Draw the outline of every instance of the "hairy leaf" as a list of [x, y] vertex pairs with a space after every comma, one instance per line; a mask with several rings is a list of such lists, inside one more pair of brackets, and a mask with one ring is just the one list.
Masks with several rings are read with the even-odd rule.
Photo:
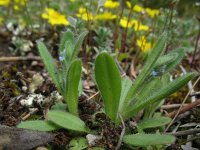
[[161, 74], [167, 73], [168, 72], [175, 68], [181, 61], [183, 59], [184, 55], [184, 49], [182, 48], [178, 48], [174, 50], [165, 55], [161, 56], [157, 61], [154, 67], [154, 70], [157, 71], [161, 71]]
[[48, 115], [48, 120], [52, 121], [54, 123], [64, 128], [71, 130], [83, 132], [88, 132], [88, 131], [86, 127], [84, 122], [79, 118], [78, 117], [71, 114], [67, 112], [55, 110], [51, 111], [49, 111], [47, 115]]
[[138, 101], [136, 104], [128, 106], [124, 112], [124, 116], [127, 118], [129, 118], [133, 116], [142, 109], [149, 105], [150, 104], [163, 99], [172, 94], [178, 90], [186, 84], [193, 78], [198, 74], [194, 72], [193, 73], [189, 73], [182, 76], [176, 79], [172, 82], [171, 82], [167, 85], [164, 87], [163, 87], [154, 93], [152, 93], [152, 95], [145, 99]]
[[77, 38], [77, 40], [76, 38], [74, 45], [75, 43], [74, 48], [74, 50], [72, 55], [71, 60], [75, 59], [77, 56], [82, 44], [85, 37], [88, 33], [88, 31], [83, 31]]
[[156, 44], [150, 53], [148, 58], [141, 72], [134, 82], [132, 87], [130, 89], [127, 95], [123, 109], [124, 111], [128, 105], [130, 100], [132, 99], [134, 95], [137, 91], [137, 90], [145, 80], [146, 77], [150, 75], [150, 74], [153, 70], [154, 65], [158, 58], [162, 53], [165, 47], [167, 39], [167, 35], [164, 33], [161, 37], [157, 42]]
[[51, 123], [52, 122], [40, 120], [34, 120], [30, 121], [26, 121], [22, 122], [16, 126], [19, 128], [23, 128], [32, 130], [43, 131], [51, 131], [55, 130], [60, 129], [60, 127], [56, 125]]
[[69, 30], [65, 32], [62, 37], [60, 43], [59, 48], [59, 52], [63, 51], [64, 49], [65, 51], [66, 44], [68, 41], [71, 45], [74, 41], [74, 37], [73, 33]]
[[61, 88], [59, 82], [59, 80], [57, 74], [58, 72], [53, 60], [52, 56], [51, 56], [43, 42], [39, 41], [37, 42], [37, 46], [39, 50], [40, 56], [41, 56], [47, 70], [50, 76], [56, 85], [59, 91], [61, 92]]
[[81, 61], [79, 59], [75, 59], [77, 60], [74, 60], [70, 66], [69, 71], [68, 69], [67, 79], [67, 83], [66, 88], [67, 86], [66, 97], [65, 96], [67, 103], [70, 114], [71, 113], [75, 115], [78, 115], [78, 97], [79, 91], [78, 91], [80, 79], [81, 77], [81, 72], [82, 68]]
[[100, 54], [99, 54], [97, 58], [96, 57], [95, 68], [95, 77], [97, 84], [102, 96], [105, 107], [105, 111], [112, 121], [115, 122], [116, 120], [119, 104], [121, 92], [121, 79], [119, 71], [116, 64], [114, 60], [108, 53], [104, 52]]
[[132, 81], [127, 77], [123, 77], [125, 78], [122, 78], [122, 87], [120, 99], [119, 110], [119, 113], [123, 107], [126, 96], [129, 90], [132, 85]]
[[138, 128], [143, 129], [141, 130], [148, 128], [152, 128], [162, 126], [168, 124], [171, 120], [171, 118], [167, 117], [157, 117], [155, 118], [145, 119], [141, 121], [137, 124]]
[[126, 144], [134, 146], [144, 147], [148, 146], [163, 145], [170, 144], [174, 142], [175, 142], [175, 137], [170, 135], [166, 135], [154, 134], [136, 134], [132, 135], [125, 135], [123, 139], [123, 142]]

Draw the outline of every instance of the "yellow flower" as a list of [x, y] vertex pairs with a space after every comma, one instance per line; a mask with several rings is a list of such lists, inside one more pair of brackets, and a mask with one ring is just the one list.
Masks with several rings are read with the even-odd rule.
[[15, 0], [15, 3], [19, 5], [24, 6], [26, 4], [27, 0]]
[[0, 6], [8, 6], [10, 2], [10, 0], [0, 0]]
[[113, 9], [119, 7], [120, 3], [118, 2], [117, 2], [110, 0], [106, 0], [105, 4], [104, 2], [104, 6], [105, 8], [109, 8]]
[[45, 10], [46, 12], [42, 14], [42, 18], [45, 19], [47, 19], [50, 24], [53, 25], [69, 25], [69, 23], [67, 19], [66, 19], [64, 15], [63, 15], [51, 8], [46, 8]]
[[[136, 4], [137, 5], [134, 5], [133, 9], [134, 11], [139, 13], [144, 12], [144, 8]], [[132, 8], [132, 6], [130, 2], [128, 1], [127, 0], [126, 4], [128, 8]]]
[[128, 19], [126, 17], [122, 17], [124, 18], [120, 19], [120, 24], [123, 28], [127, 28], [125, 27], [129, 28], [133, 27], [134, 23], [133, 25], [134, 21], [133, 20], [128, 22]]
[[126, 4], [128, 8], [131, 8], [132, 6], [130, 2], [128, 1], [126, 1]]
[[95, 19], [100, 20], [112, 20], [116, 18], [117, 18], [117, 16], [112, 14], [111, 12], [104, 12], [104, 13], [96, 15], [95, 18]]
[[87, 12], [86, 8], [81, 7], [80, 6], [79, 11], [80, 14], [87, 13]]
[[[120, 24], [123, 28], [127, 28], [125, 27], [129, 28], [133, 27], [135, 31], [141, 31], [141, 30], [145, 31], [149, 30], [149, 27], [147, 25], [143, 25], [143, 24], [138, 22], [137, 20], [133, 19], [128, 22], [128, 20], [126, 17], [124, 17], [120, 20]], [[127, 24], [128, 23], [128, 26]]]
[[137, 46], [139, 46], [142, 51], [143, 52], [145, 53], [150, 52], [148, 51], [152, 48], [152, 44], [149, 42], [147, 42], [146, 38], [143, 36], [142, 36], [135, 42], [137, 42]]
[[14, 9], [18, 11], [19, 9], [20, 11], [20, 8], [26, 5], [27, 0], [15, 0], [14, 3], [15, 1], [14, 5]]
[[141, 24], [143, 23], [136, 22], [134, 25], [134, 27], [135, 31], [139, 31], [143, 30], [144, 31], [148, 31], [149, 30], [149, 26], [145, 25]]
[[135, 5], [133, 8], [134, 11], [140, 13], [144, 11], [144, 8], [138, 5]]
[[147, 8], [145, 9], [148, 15], [153, 18], [158, 15], [159, 15], [160, 11], [157, 9], [153, 9]]
[[81, 18], [81, 19], [86, 21], [91, 20], [94, 18], [92, 14], [93, 13], [87, 12], [86, 8], [80, 7], [78, 12], [77, 17]]

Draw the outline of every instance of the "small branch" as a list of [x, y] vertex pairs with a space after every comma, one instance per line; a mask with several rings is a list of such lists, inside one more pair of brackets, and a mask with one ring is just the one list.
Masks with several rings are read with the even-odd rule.
[[165, 132], [166, 132], [176, 119], [180, 112], [182, 108], [190, 94], [192, 90], [198, 82], [200, 79], [200, 75], [197, 80], [195, 82], [192, 88], [187, 94], [184, 99], [179, 109], [176, 113], [174, 117], [169, 124], [165, 130]]
[[32, 115], [38, 112], [40, 110], [37, 108], [35, 109], [34, 109], [22, 118], [23, 121], [26, 120]]
[[121, 115], [119, 114], [118, 114], [120, 118], [122, 125], [122, 129], [119, 140], [118, 141], [117, 145], [115, 149], [116, 150], [118, 150], [121, 146], [123, 137], [125, 133], [125, 124]]
[[41, 59], [41, 58], [37, 56], [28, 57], [18, 56], [20, 57], [15, 56], [17, 57], [0, 57], [0, 62], [10, 62], [15, 61], [13, 62], [18, 61], [35, 61], [33, 60], [40, 61]]
[[200, 105], [200, 99], [198, 100], [195, 101], [195, 102], [188, 104], [184, 106], [180, 109], [176, 111], [174, 111], [166, 115], [167, 116], [171, 118], [173, 118], [177, 115], [176, 114], [180, 115], [179, 114], [185, 113], [185, 112], [190, 110], [194, 108], [199, 105]]
[[193, 129], [182, 131], [177, 132], [173, 133], [166, 133], [169, 134], [176, 136], [180, 136], [189, 135], [200, 133], [200, 128], [196, 128], [198, 129]]
[[86, 101], [89, 101], [90, 100], [99, 94], [100, 92], [99, 91], [97, 92], [87, 99]]
[[[171, 104], [167, 105], [163, 105], [159, 108], [164, 109], [173, 109], [177, 108], [181, 106], [181, 104]], [[186, 104], [183, 105], [186, 106]]]
[[191, 63], [191, 67], [192, 67], [195, 65], [193, 64], [194, 62], [197, 51], [198, 47], [198, 43], [200, 39], [200, 18], [197, 18], [197, 19], [199, 23], [199, 31], [196, 39], [194, 52], [193, 55]]
[[[188, 85], [189, 90], [191, 90], [190, 94], [191, 93], [195, 92], [194, 91], [192, 87], [192, 81], [190, 80], [187, 85]], [[188, 73], [186, 72], [185, 68], [181, 65], [179, 66], [183, 73], [186, 74]], [[191, 97], [191, 102], [197, 101], [196, 100], [196, 98], [195, 97]]]

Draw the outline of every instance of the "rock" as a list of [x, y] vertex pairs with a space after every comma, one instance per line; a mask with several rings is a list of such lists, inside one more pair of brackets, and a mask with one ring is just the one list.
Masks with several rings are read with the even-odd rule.
[[44, 78], [38, 73], [34, 75], [33, 75], [31, 84], [29, 86], [29, 91], [32, 93], [34, 93], [37, 88], [43, 84], [44, 80]]
[[94, 142], [99, 140], [102, 139], [102, 136], [90, 134], [89, 134], [85, 136], [87, 137], [86, 138], [88, 142], [88, 143], [90, 146], [94, 146], [96, 142]]

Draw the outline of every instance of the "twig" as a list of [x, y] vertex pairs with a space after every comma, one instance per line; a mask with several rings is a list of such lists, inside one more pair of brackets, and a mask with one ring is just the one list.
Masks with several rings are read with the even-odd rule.
[[180, 136], [189, 135], [200, 133], [200, 128], [196, 128], [198, 129], [193, 129], [182, 131], [177, 132], [173, 133], [166, 133], [169, 134], [176, 136]]
[[89, 93], [95, 94], [96, 92], [97, 91], [89, 90], [84, 88], [83, 91]]
[[118, 114], [120, 118], [122, 125], [122, 129], [118, 142], [116, 147], [115, 150], [118, 150], [121, 146], [123, 137], [125, 133], [125, 124], [121, 115], [119, 114]]
[[[172, 109], [177, 108], [181, 106], [181, 104], [171, 104], [167, 105], [163, 105], [162, 104], [161, 109]], [[183, 105], [186, 106], [186, 104]]]
[[173, 123], [179, 114], [181, 109], [182, 109], [183, 105], [189, 96], [191, 92], [194, 87], [198, 82], [200, 79], [200, 75], [194, 84], [192, 88], [187, 94], [184, 99], [179, 109], [176, 113], [174, 117], [171, 121], [167, 127], [164, 132], [166, 132]]
[[99, 94], [99, 91], [97, 92], [87, 99], [86, 101], [90, 100]]
[[37, 56], [28, 57], [18, 56], [20, 57], [17, 56], [15, 57], [0, 57], [0, 62], [5, 62], [18, 61], [31, 61], [35, 60], [40, 61], [41, 59], [41, 58]]
[[178, 115], [186, 112], [187, 111], [188, 111], [199, 105], [200, 105], [200, 99], [198, 100], [195, 101], [195, 102], [188, 104], [187, 105], [182, 107], [182, 108], [177, 111], [174, 111], [166, 115], [169, 117], [172, 118], [176, 116], [177, 113]]
[[[193, 93], [194, 91], [192, 87], [192, 81], [190, 80], [187, 85], [188, 85], [189, 91], [191, 88], [191, 92], [189, 93]], [[187, 73], [185, 69], [181, 64], [180, 66], [179, 66], [183, 73], [186, 74]], [[197, 101], [196, 100], [196, 98], [195, 97], [191, 97], [191, 102]]]
[[34, 109], [22, 118], [23, 121], [30, 117], [31, 115], [39, 111], [39, 109], [37, 108], [35, 109]]
[[195, 57], [198, 47], [198, 43], [200, 39], [200, 20], [198, 17], [197, 19], [199, 22], [199, 29], [198, 33], [195, 44], [195, 47], [192, 59], [191, 63], [191, 67], [193, 67], [194, 63], [193, 65], [195, 58]]

